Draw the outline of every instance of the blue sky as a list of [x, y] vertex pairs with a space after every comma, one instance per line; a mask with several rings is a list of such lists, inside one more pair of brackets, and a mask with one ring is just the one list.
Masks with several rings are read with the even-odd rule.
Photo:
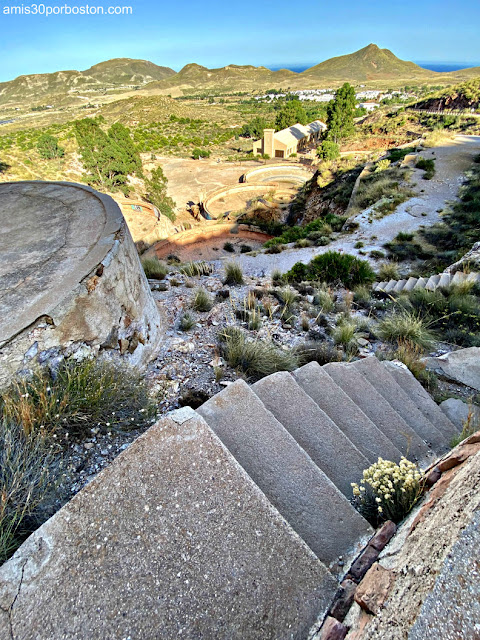
[[[0, 81], [6, 81], [22, 74], [51, 72], [62, 69], [85, 69], [98, 62], [115, 57], [141, 58], [179, 70], [186, 63], [195, 62], [212, 68], [230, 63], [272, 66], [314, 64], [333, 56], [350, 53], [372, 42], [391, 50], [399, 57], [416, 61], [457, 61], [480, 64], [480, 0], [474, 0], [339, 0], [305, 0], [297, 5], [290, 0], [244, 0], [235, 3], [229, 0], [87, 0], [91, 6], [132, 6], [133, 16], [74, 16], [6, 15], [4, 11], [7, 6], [22, 4], [17, 0], [0, 0]], [[45, 7], [62, 6], [66, 0], [45, 0]], [[84, 0], [67, 0], [68, 7], [88, 4]], [[30, 6], [28, 0], [23, 0], [24, 7]]]

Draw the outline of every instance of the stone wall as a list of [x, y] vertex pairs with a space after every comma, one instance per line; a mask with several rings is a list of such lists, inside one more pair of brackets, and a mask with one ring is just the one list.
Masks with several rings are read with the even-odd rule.
[[3, 205], [0, 215], [4, 232], [0, 241], [0, 283], [3, 315], [0, 319], [0, 386], [6, 386], [17, 372], [27, 372], [39, 364], [55, 364], [66, 356], [83, 357], [87, 355], [117, 357], [135, 366], [143, 367], [154, 354], [162, 335], [160, 316], [141, 266], [136, 249], [119, 207], [111, 198], [82, 185], [54, 182], [24, 182], [0, 184], [0, 195]]

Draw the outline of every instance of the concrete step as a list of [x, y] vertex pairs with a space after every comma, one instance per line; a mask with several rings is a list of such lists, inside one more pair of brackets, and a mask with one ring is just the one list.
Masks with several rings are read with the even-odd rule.
[[384, 288], [383, 291], [386, 293], [390, 293], [396, 285], [397, 284], [397, 280], [391, 279]]
[[480, 274], [478, 273], [473, 272], [468, 274], [467, 273], [466, 280], [469, 282], [479, 283], [480, 281]]
[[414, 289], [420, 289], [418, 288], [424, 289], [428, 281], [428, 279], [429, 278], [421, 277], [416, 281], [418, 282], [414, 285]]
[[388, 282], [387, 281], [384, 281], [377, 283], [373, 286], [373, 290], [376, 291], [383, 291], [387, 283], [388, 285]]
[[442, 273], [441, 275], [440, 273], [440, 278], [437, 286], [438, 288], [442, 288], [449, 287], [451, 283], [451, 278], [450, 274], [446, 273]]
[[272, 414], [244, 381], [238, 380], [210, 399], [197, 410], [257, 485], [292, 527], [324, 563], [330, 568], [340, 556], [351, 558], [358, 546], [372, 533], [372, 528], [328, 478], [315, 464], [305, 451]]
[[395, 286], [391, 291], [393, 293], [400, 293], [403, 289], [406, 284], [407, 280], [405, 279], [400, 279], [402, 280], [398, 280], [396, 285]]
[[5, 610], [12, 605], [8, 618], [2, 606], [0, 637], [46, 640], [73, 638], [80, 640], [122, 639], [199, 638], [225, 640], [257, 640], [261, 638], [305, 638], [318, 617], [325, 613], [336, 591], [336, 580], [274, 508], [198, 414], [186, 407], [156, 423], [38, 530], [21, 547], [0, 570], [0, 590]]
[[437, 274], [430, 277], [427, 282], [425, 286], [426, 289], [434, 291], [438, 286], [441, 276]]
[[453, 276], [451, 283], [453, 285], [457, 285], [462, 283], [467, 278], [467, 274], [463, 272], [459, 271], [457, 271]]
[[410, 277], [407, 281], [403, 289], [405, 292], [409, 292], [413, 290], [418, 281], [418, 278], [412, 277]]
[[446, 416], [429, 394], [416, 379], [406, 366], [399, 363], [385, 361], [383, 364], [396, 381], [417, 407], [430, 421], [439, 430], [443, 433], [448, 442], [453, 436], [458, 434], [458, 431], [450, 420]]
[[371, 463], [375, 462], [380, 457], [398, 462], [402, 454], [386, 435], [377, 427], [323, 369], [317, 362], [310, 362], [292, 373], [300, 386], [335, 423], [356, 446]]
[[383, 397], [352, 364], [338, 363], [330, 363], [322, 367], [328, 374], [350, 397], [360, 408], [393, 443], [407, 457], [422, 462], [430, 456], [429, 448], [423, 441]]
[[363, 374], [366, 378], [390, 404], [405, 421], [437, 454], [441, 455], [450, 448], [443, 433], [437, 429], [427, 417], [422, 413], [375, 356], [354, 362], [353, 366]]
[[369, 461], [354, 445], [338, 427], [300, 387], [289, 372], [279, 372], [262, 379], [253, 385], [252, 389], [265, 406], [295, 439], [317, 465], [349, 500], [352, 498], [351, 482], [357, 482], [362, 476], [364, 470], [370, 466]]

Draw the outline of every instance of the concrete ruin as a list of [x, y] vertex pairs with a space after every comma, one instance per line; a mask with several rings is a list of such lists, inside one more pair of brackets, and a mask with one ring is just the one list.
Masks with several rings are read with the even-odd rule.
[[27, 372], [39, 364], [54, 364], [67, 356], [81, 357], [91, 355], [116, 356], [135, 366], [143, 367], [154, 354], [162, 336], [160, 316], [151, 294], [132, 239], [118, 205], [109, 197], [83, 185], [60, 182], [36, 182], [0, 183], [2, 234], [0, 238], [0, 273], [2, 313], [0, 320], [0, 387], [7, 385], [16, 374]]

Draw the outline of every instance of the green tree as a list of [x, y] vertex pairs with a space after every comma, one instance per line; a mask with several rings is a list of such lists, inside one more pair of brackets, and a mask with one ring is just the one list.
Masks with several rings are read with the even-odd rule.
[[290, 100], [285, 104], [277, 114], [275, 124], [276, 130], [282, 130], [298, 123], [303, 124], [307, 124], [307, 115], [300, 101], [298, 100]]
[[174, 222], [176, 218], [173, 208], [175, 207], [175, 202], [167, 194], [167, 187], [168, 181], [161, 167], [152, 170], [150, 179], [145, 179], [145, 185], [146, 189], [145, 198], [150, 202], [157, 207], [160, 212]]
[[324, 160], [333, 160], [339, 157], [340, 153], [338, 144], [332, 140], [325, 139], [317, 149], [317, 156]]
[[349, 83], [345, 83], [336, 93], [335, 99], [329, 103], [327, 111], [327, 122], [328, 126], [327, 139], [332, 140], [336, 143], [340, 142], [354, 133], [354, 127], [353, 118], [356, 102], [354, 89]]
[[60, 158], [64, 156], [64, 149], [58, 145], [58, 140], [54, 136], [47, 134], [42, 134], [39, 138], [37, 144], [37, 149], [41, 157], [45, 159], [49, 159]]
[[270, 128], [270, 126], [265, 119], [260, 116], [257, 116], [249, 122], [243, 125], [240, 135], [252, 138], [262, 138], [264, 129]]
[[131, 138], [129, 129], [118, 123], [114, 124], [106, 133], [100, 126], [99, 120], [87, 118], [74, 123], [74, 129], [85, 172], [84, 179], [89, 184], [113, 191], [120, 190], [127, 195], [129, 191], [127, 182], [128, 176], [133, 174], [142, 175], [142, 166], [139, 154]]

